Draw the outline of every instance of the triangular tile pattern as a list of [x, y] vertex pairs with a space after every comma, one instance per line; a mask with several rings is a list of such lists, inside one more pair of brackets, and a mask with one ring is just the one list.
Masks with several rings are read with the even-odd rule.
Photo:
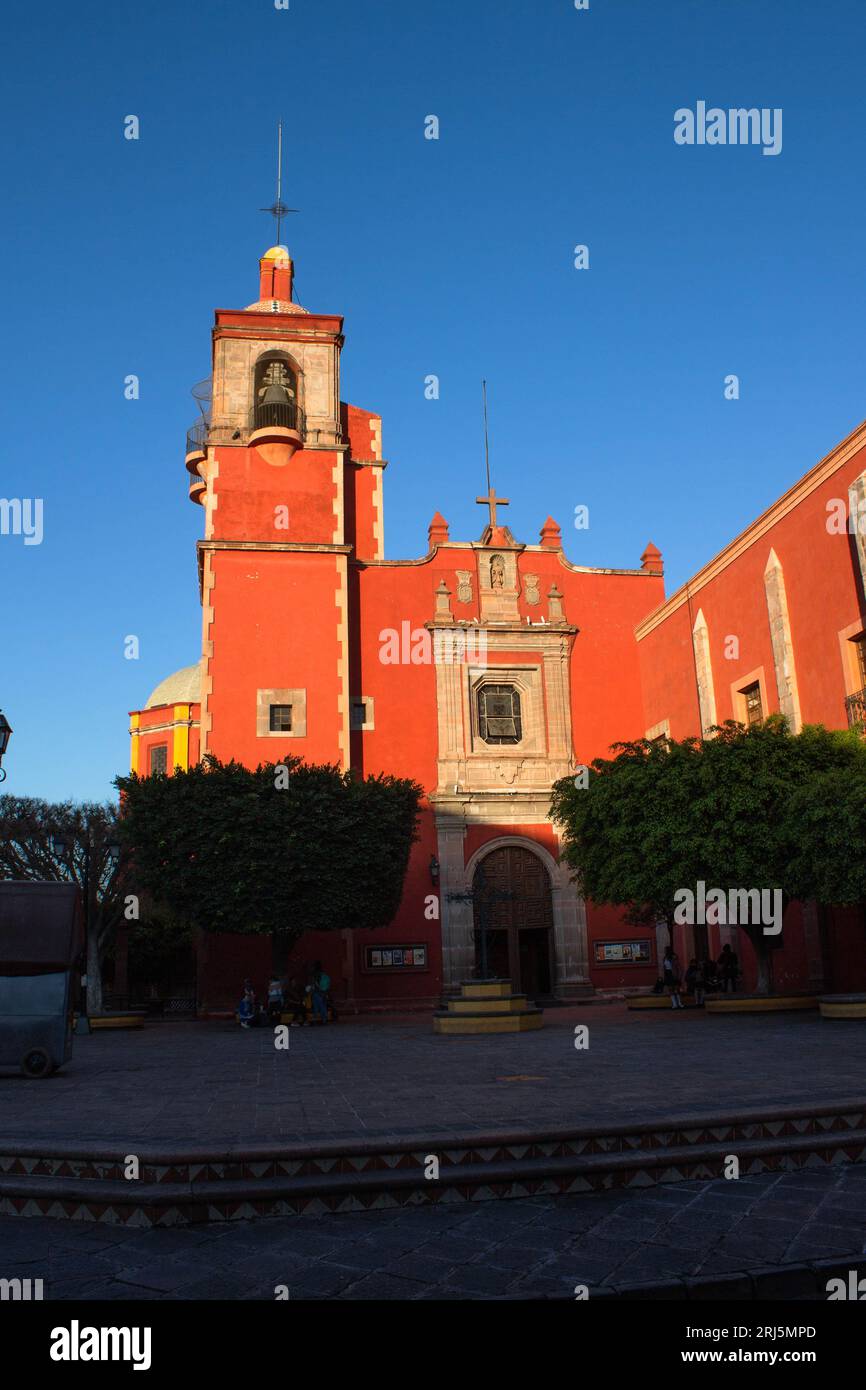
[[[439, 1147], [436, 1137], [418, 1148], [371, 1147], [358, 1152], [222, 1159], [150, 1159], [142, 1163], [142, 1196], [137, 1201], [131, 1189], [119, 1201], [107, 1190], [105, 1200], [74, 1193], [76, 1184], [124, 1182], [123, 1155], [114, 1158], [0, 1152], [0, 1215], [43, 1216], [134, 1226], [177, 1225], [204, 1220], [249, 1220], [259, 1216], [391, 1209], [403, 1205], [495, 1200], [536, 1193], [599, 1191], [716, 1177], [723, 1171], [723, 1156], [739, 1143], [760, 1146], [760, 1151], [742, 1154], [744, 1170], [749, 1174], [866, 1162], [866, 1103], [822, 1115], [803, 1113], [759, 1119], [752, 1115], [728, 1121], [642, 1127], [638, 1130], [535, 1137]], [[440, 1184], [426, 1181], [424, 1170], [430, 1151], [440, 1159]], [[316, 1191], [290, 1190], [297, 1180], [319, 1185]], [[245, 1193], [219, 1191], [224, 1183], [249, 1188]], [[289, 1185], [289, 1191], [268, 1191], [268, 1185]], [[44, 1181], [46, 1192], [25, 1190]]]

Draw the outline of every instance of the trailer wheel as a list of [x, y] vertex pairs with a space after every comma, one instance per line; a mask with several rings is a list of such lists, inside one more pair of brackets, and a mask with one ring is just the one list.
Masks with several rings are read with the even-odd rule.
[[50, 1075], [55, 1069], [51, 1057], [43, 1048], [33, 1048], [22, 1059], [21, 1067], [24, 1075], [32, 1079], [39, 1079]]

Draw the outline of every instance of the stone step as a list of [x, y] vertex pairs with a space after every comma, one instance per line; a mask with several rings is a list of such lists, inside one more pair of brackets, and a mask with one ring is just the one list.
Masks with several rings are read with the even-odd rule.
[[[4, 1174], [0, 1179], [0, 1215], [65, 1217], [144, 1226], [384, 1208], [438, 1201], [479, 1200], [557, 1193], [581, 1193], [724, 1176], [732, 1149], [730, 1140], [610, 1153], [513, 1156], [484, 1159], [476, 1152], [471, 1161], [448, 1162], [445, 1146], [432, 1140], [424, 1160], [428, 1171], [431, 1157], [439, 1158], [439, 1177], [428, 1180], [422, 1167], [377, 1168], [360, 1171], [334, 1171], [237, 1180], [140, 1183], [114, 1179], [103, 1180]], [[866, 1129], [739, 1140], [736, 1146], [741, 1175], [866, 1161]]]
[[449, 1001], [445, 1010], [437, 1011], [434, 1016], [441, 1016], [448, 1013], [453, 1014], [472, 1012], [478, 1013], [497, 1012], [516, 1013], [528, 1008], [528, 997], [523, 994], [505, 995], [492, 997], [467, 995]]
[[511, 995], [512, 989], [512, 982], [507, 979], [485, 980], [487, 981], [475, 980], [461, 982], [461, 991], [464, 997], [469, 993], [477, 997], [499, 997]]
[[444, 1010], [434, 1012], [433, 1019], [434, 1032], [441, 1034], [469, 1034], [521, 1032], [539, 1029], [543, 1026], [543, 1010], [535, 1007], [525, 1007], [518, 1011], [497, 1009], [486, 1012], [472, 1011], [461, 1013]]
[[[819, 1105], [745, 1108], [734, 1113], [674, 1114], [604, 1126], [374, 1136], [348, 1140], [313, 1140], [306, 1143], [232, 1143], [221, 1149], [193, 1144], [182, 1147], [114, 1143], [0, 1140], [0, 1215], [47, 1215], [146, 1226], [310, 1212], [342, 1211], [442, 1200], [481, 1200], [543, 1192], [579, 1192], [719, 1176], [729, 1155], [739, 1155], [742, 1174], [841, 1163], [866, 1163], [866, 1098], [844, 1098]], [[139, 1159], [139, 1180], [124, 1179], [125, 1157], [134, 1152]], [[439, 1160], [439, 1180], [425, 1178], [431, 1156]]]

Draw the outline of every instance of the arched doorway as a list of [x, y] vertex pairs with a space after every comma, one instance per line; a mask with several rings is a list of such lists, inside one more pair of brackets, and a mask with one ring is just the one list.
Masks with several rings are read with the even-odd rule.
[[508, 845], [493, 850], [480, 861], [475, 870], [472, 885], [476, 974], [481, 974], [481, 932], [486, 924], [488, 971], [489, 975], [510, 978], [515, 990], [531, 996], [550, 995], [552, 987], [552, 952], [553, 918], [550, 880], [546, 868], [537, 855], [520, 846]]

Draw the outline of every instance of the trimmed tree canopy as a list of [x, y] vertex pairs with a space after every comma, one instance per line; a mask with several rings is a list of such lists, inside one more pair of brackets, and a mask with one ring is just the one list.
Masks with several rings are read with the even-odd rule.
[[[806, 891], [811, 897], [845, 882], [847, 893], [857, 889], [838, 856], [851, 853], [851, 843], [830, 833], [828, 795], [831, 787], [849, 786], [852, 824], [862, 815], [863, 789], [866, 785], [866, 746], [856, 734], [813, 726], [791, 736], [783, 719], [775, 716], [750, 730], [729, 721], [708, 738], [650, 743], [645, 740], [614, 745], [614, 758], [593, 761], [586, 779], [565, 778], [554, 786], [552, 815], [564, 828], [563, 858], [571, 865], [585, 895], [597, 902], [625, 906], [632, 921], [673, 920], [679, 893], [703, 881], [707, 888], [781, 891], [783, 902]], [[836, 854], [839, 872], [821, 871], [805, 848], [798, 863], [793, 848], [810, 833], [803, 809], [826, 778], [823, 854]], [[755, 947], [759, 962], [759, 989], [768, 983], [767, 952], [781, 940], [764, 934], [761, 925], [739, 923]]]
[[124, 805], [119, 825], [140, 885], [191, 925], [215, 932], [270, 933], [296, 940], [304, 931], [383, 927], [391, 920], [400, 902], [422, 791], [416, 783], [387, 776], [356, 777], [333, 766], [308, 765], [296, 757], [250, 770], [235, 761], [224, 763], [211, 756], [188, 770], [142, 778], [134, 774], [115, 779]]

